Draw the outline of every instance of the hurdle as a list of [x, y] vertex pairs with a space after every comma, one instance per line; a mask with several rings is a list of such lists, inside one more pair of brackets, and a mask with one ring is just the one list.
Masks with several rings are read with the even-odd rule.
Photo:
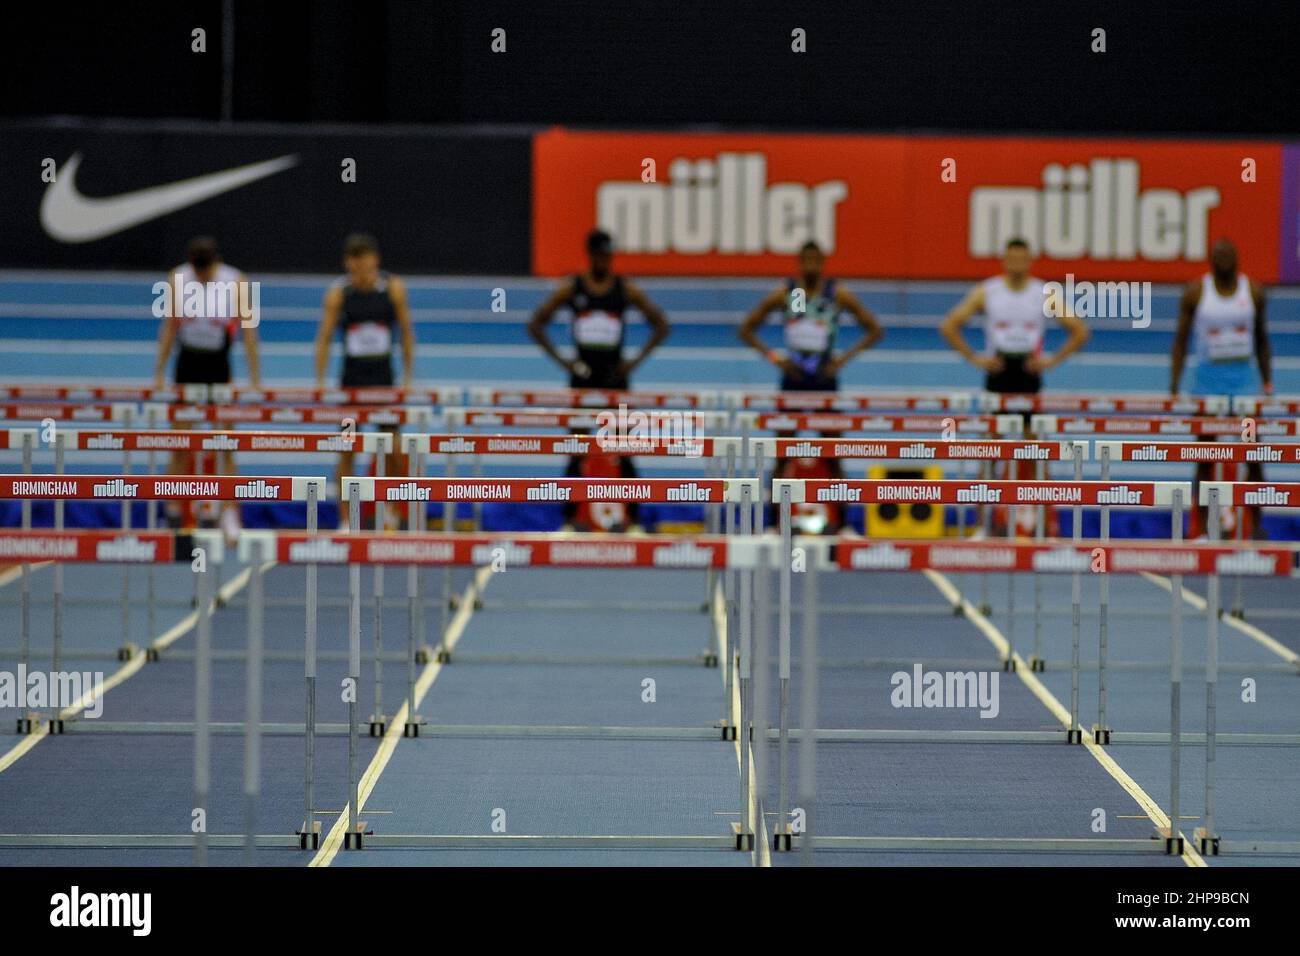
[[980, 398], [980, 409], [987, 412], [1054, 413], [1070, 413], [1090, 415], [1109, 414], [1123, 414], [1136, 416], [1162, 414], [1189, 416], [1220, 416], [1228, 414], [1232, 405], [1227, 396], [1170, 396], [1166, 394], [1150, 393], [1082, 395], [1063, 393], [1014, 394], [984, 392]]
[[482, 407], [544, 407], [600, 409], [617, 409], [620, 405], [635, 409], [715, 409], [719, 407], [719, 394], [711, 390], [679, 390], [545, 389], [521, 389], [486, 387], [473, 387], [468, 390], [468, 405]]
[[[1072, 541], [887, 541], [799, 537], [794, 540], [810, 554], [805, 594], [815, 593], [815, 571], [882, 572], [952, 571], [973, 568], [1030, 573], [1071, 573], [1095, 570], [1099, 551], [1107, 573], [1136, 574], [1153, 567], [1180, 568], [1187, 573], [1208, 575], [1240, 565], [1253, 575], [1296, 576], [1296, 549], [1279, 547], [1236, 548], [1213, 543], [1139, 542], [1122, 544]], [[816, 834], [810, 825], [815, 816], [815, 769], [817, 741], [996, 742], [1049, 743], [1062, 741], [1055, 732], [961, 731], [826, 731], [815, 728], [816, 702], [804, 699], [801, 707], [799, 797], [806, 824], [801, 835], [783, 823], [773, 842], [776, 850], [799, 849], [807, 862], [814, 848], [880, 851], [907, 850], [966, 850], [1040, 852], [1159, 853], [1181, 855], [1185, 846], [1175, 823], [1172, 833], [1157, 830], [1161, 840], [1116, 838], [850, 837]], [[805, 693], [817, 688], [816, 614], [804, 619], [805, 635], [815, 639], [803, 642], [802, 664]], [[1180, 723], [1173, 723], [1169, 735], [1159, 735], [1173, 750], [1182, 744]], [[1174, 776], [1170, 819], [1176, 821], [1178, 778]], [[732, 551], [753, 550], [754, 543], [741, 539], [732, 543]], [[1182, 489], [1168, 489], [1174, 498]], [[1070, 716], [1076, 730], [1078, 717]], [[1070, 742], [1081, 742], [1076, 733]]]
[[[1216, 855], [1222, 852], [1282, 855], [1300, 854], [1300, 841], [1223, 841], [1215, 826], [1215, 789], [1217, 729], [1217, 709], [1216, 700], [1218, 671], [1220, 599], [1220, 574], [1231, 570], [1239, 573], [1261, 573], [1268, 563], [1265, 557], [1244, 551], [1232, 567], [1225, 567], [1221, 561], [1207, 578], [1206, 614], [1207, 622], [1205, 808], [1204, 824], [1193, 832], [1201, 853]], [[1208, 535], [1213, 542], [1220, 537], [1219, 505], [1245, 506], [1300, 507], [1300, 483], [1258, 482], [1203, 482], [1200, 487], [1200, 503], [1209, 507]], [[1261, 454], [1268, 446], [1243, 444], [1234, 446], [1243, 455], [1250, 450]], [[1289, 456], [1288, 460], [1300, 460], [1300, 446], [1280, 446]], [[1300, 655], [1291, 652], [1290, 661], [1300, 674]]]
[[[606, 479], [584, 478], [533, 479], [377, 478], [348, 477], [342, 480], [342, 495], [355, 505], [362, 501], [417, 502], [440, 502], [448, 505], [462, 501], [531, 502], [646, 502], [667, 503], [685, 501], [704, 502], [745, 501], [754, 495], [756, 479]], [[354, 699], [350, 704], [349, 790], [351, 801], [345, 848], [361, 847], [363, 837], [370, 834], [357, 819], [357, 779], [355, 761], [357, 729]], [[359, 683], [360, 628], [359, 613], [350, 613], [350, 678]], [[577, 554], [593, 546], [576, 540], [556, 543], [549, 548], [552, 558], [566, 547]], [[415, 718], [414, 680], [408, 682], [408, 721]], [[395, 550], [409, 554], [427, 535], [398, 540], [409, 546]], [[359, 578], [354, 573], [351, 582], [354, 604], [358, 600]], [[746, 688], [742, 686], [742, 709]]]
[[972, 393], [958, 392], [937, 395], [932, 392], [865, 390], [859, 391], [825, 392], [736, 391], [723, 393], [724, 406], [736, 410], [798, 412], [865, 412], [870, 411], [959, 412], [966, 413], [976, 408], [976, 399]]
[[[73, 499], [119, 500], [177, 500], [194, 499], [231, 501], [252, 499], [307, 501], [308, 531], [315, 531], [317, 502], [325, 481], [321, 478], [202, 476], [143, 476], [128, 475], [0, 475], [0, 498], [25, 498], [62, 500]], [[209, 554], [195, 555], [201, 563], [195, 567], [196, 606], [198, 611], [195, 674], [195, 807], [206, 815], [210, 768], [211, 653], [206, 570]], [[306, 606], [307, 678], [307, 814], [304, 834], [313, 827], [311, 771], [313, 749], [315, 612], [316, 586], [314, 565], [307, 568]], [[206, 824], [194, 835], [195, 864], [206, 865]], [[245, 778], [246, 796], [252, 803], [256, 802], [258, 771]], [[250, 738], [260, 732], [259, 724], [246, 725], [246, 748], [258, 752], [258, 747]], [[250, 654], [250, 668], [260, 669], [261, 655]], [[51, 732], [62, 733], [62, 721], [52, 718]], [[118, 550], [140, 550], [128, 543]], [[249, 690], [260, 689], [260, 670], [257, 683]], [[208, 536], [202, 540], [219, 542], [219, 538]], [[56, 639], [60, 621], [56, 614]], [[53, 670], [59, 670], [56, 655]]]

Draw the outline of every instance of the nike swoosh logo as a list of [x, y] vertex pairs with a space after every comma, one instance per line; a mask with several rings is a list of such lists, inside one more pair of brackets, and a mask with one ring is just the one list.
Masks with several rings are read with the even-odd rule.
[[43, 196], [40, 212], [41, 224], [51, 237], [66, 243], [80, 243], [98, 240], [290, 168], [298, 164], [298, 156], [291, 155], [106, 198], [93, 198], [82, 195], [77, 189], [75, 179], [82, 155], [75, 152], [58, 172]]

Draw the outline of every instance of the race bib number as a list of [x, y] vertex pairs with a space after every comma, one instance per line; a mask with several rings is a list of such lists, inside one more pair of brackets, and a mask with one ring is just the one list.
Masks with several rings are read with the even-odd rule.
[[1249, 326], [1244, 323], [1226, 323], [1219, 325], [1211, 325], [1206, 331], [1206, 354], [1211, 360], [1218, 361], [1241, 360], [1250, 358], [1253, 350], [1253, 343]]
[[187, 318], [180, 321], [178, 333], [180, 344], [187, 349], [201, 351], [223, 351], [227, 343], [227, 331], [225, 323], [209, 319], [195, 318]]
[[802, 318], [786, 322], [785, 328], [785, 343], [788, 349], [804, 352], [823, 352], [828, 349], [830, 340], [830, 329], [827, 323], [814, 318]]
[[998, 320], [990, 326], [992, 351], [1009, 354], [1028, 354], [1037, 350], [1041, 340], [1041, 325], [1032, 321], [1016, 321]]
[[369, 322], [363, 322], [348, 326], [345, 343], [347, 356], [358, 358], [368, 358], [383, 357], [390, 354], [392, 345], [391, 328], [385, 324]]
[[593, 348], [616, 348], [622, 341], [622, 323], [617, 317], [605, 312], [589, 312], [575, 317], [573, 324], [574, 340], [578, 345]]

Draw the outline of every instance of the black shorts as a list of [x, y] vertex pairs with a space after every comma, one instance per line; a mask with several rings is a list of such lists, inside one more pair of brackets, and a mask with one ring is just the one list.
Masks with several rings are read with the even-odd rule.
[[1007, 356], [1003, 355], [1004, 368], [999, 372], [986, 375], [985, 390], [990, 392], [1012, 394], [1037, 394], [1042, 389], [1042, 378], [1040, 374], [1027, 370], [1025, 366], [1027, 356]]
[[591, 370], [591, 375], [585, 379], [574, 375], [570, 376], [569, 387], [575, 389], [597, 389], [625, 391], [630, 388], [628, 376], [620, 371], [622, 357], [616, 354], [609, 359], [598, 360], [593, 356], [579, 356], [580, 360], [586, 363]]
[[[782, 378], [780, 386], [781, 391], [838, 391], [838, 381], [836, 377], [826, 373], [825, 366], [830, 357], [828, 353], [820, 357], [811, 372], [801, 372], [797, 374], [785, 373]], [[800, 362], [800, 358], [796, 356], [791, 356], [796, 362]]]
[[395, 380], [391, 358], [366, 359], [345, 357], [341, 384], [342, 388], [385, 387], [393, 386]]
[[228, 350], [209, 351], [181, 348], [175, 366], [174, 380], [177, 385], [194, 384], [210, 385], [215, 384], [228, 384], [231, 380], [231, 370]]

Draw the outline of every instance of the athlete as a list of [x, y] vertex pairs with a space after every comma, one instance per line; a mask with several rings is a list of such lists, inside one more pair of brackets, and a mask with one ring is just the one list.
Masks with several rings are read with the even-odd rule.
[[[781, 390], [814, 391], [836, 391], [838, 386], [838, 373], [853, 358], [875, 345], [883, 337], [883, 330], [873, 314], [848, 290], [823, 274], [824, 255], [818, 244], [810, 240], [801, 248], [798, 259], [799, 278], [788, 280], [770, 293], [747, 315], [739, 330], [739, 337], [782, 371]], [[758, 329], [769, 314], [780, 309], [783, 313], [785, 352], [769, 349], [759, 336]], [[852, 347], [835, 354], [839, 314], [848, 311], [862, 328], [862, 334]]]
[[[613, 247], [611, 237], [603, 230], [594, 230], [587, 237], [588, 270], [565, 279], [535, 312], [528, 326], [529, 334], [544, 352], [569, 372], [571, 388], [625, 390], [629, 388], [630, 376], [669, 335], [670, 327], [664, 312], [632, 281], [612, 271]], [[651, 327], [649, 339], [634, 359], [627, 359], [624, 354], [625, 312], [629, 305], [638, 309]], [[572, 314], [572, 332], [577, 354], [571, 359], [564, 357], [554, 346], [547, 329], [555, 314], [565, 306]]]
[[[939, 331], [953, 349], [986, 373], [984, 390], [995, 393], [1036, 394], [1042, 389], [1044, 373], [1060, 364], [1089, 340], [1088, 326], [1063, 305], [1054, 308], [1046, 293], [1044, 282], [1031, 274], [1032, 256], [1026, 241], [1014, 237], [1004, 247], [1003, 272], [973, 287], [942, 323]], [[984, 354], [977, 353], [966, 341], [962, 329], [971, 318], [981, 311], [985, 315]], [[1069, 333], [1066, 341], [1053, 355], [1043, 351], [1049, 311]], [[1029, 533], [1036, 522], [1036, 509], [1020, 508], [1014, 518], [1021, 533]], [[1023, 461], [1008, 469], [1013, 479], [1025, 480], [1034, 478], [1033, 462]], [[994, 529], [1013, 519], [1001, 505], [994, 513]], [[1049, 511], [1049, 522], [1055, 522], [1055, 511]]]
[[[1090, 334], [1085, 323], [1066, 309], [1050, 309], [1043, 282], [1031, 275], [1032, 255], [1024, 239], [1013, 238], [1005, 246], [1002, 273], [974, 286], [942, 322], [940, 330], [949, 345], [963, 357], [986, 373], [985, 390], [997, 393], [1032, 394], [1041, 391], [1043, 373], [1059, 365], [1086, 343]], [[1044, 353], [1046, 315], [1052, 310], [1069, 335], [1066, 341], [1054, 354]], [[985, 352], [979, 355], [965, 340], [962, 329], [968, 321], [981, 311], [985, 317]]]
[[[1190, 337], [1196, 360], [1190, 393], [1201, 396], [1247, 396], [1259, 393], [1272, 394], [1271, 346], [1265, 318], [1265, 297], [1262, 288], [1239, 271], [1237, 249], [1231, 241], [1220, 238], [1211, 249], [1209, 272], [1186, 287], [1181, 299], [1171, 361], [1170, 395], [1178, 395]], [[1247, 480], [1263, 481], [1262, 465], [1255, 461], [1247, 464]], [[1204, 527], [1204, 509], [1197, 507], [1190, 536], [1197, 537]], [[1197, 464], [1196, 483], [1211, 478], [1213, 463]], [[1229, 507], [1223, 513], [1228, 522], [1223, 531], [1232, 531], [1233, 512]], [[1256, 508], [1247, 511], [1257, 531]]]
[[[588, 269], [565, 280], [535, 312], [528, 327], [529, 334], [547, 354], [570, 372], [569, 387], [625, 391], [630, 388], [630, 374], [669, 336], [670, 326], [664, 313], [633, 281], [612, 272], [613, 244], [609, 234], [597, 228], [587, 236]], [[563, 510], [565, 529], [640, 532], [636, 504], [600, 504], [566, 505]], [[637, 473], [631, 456], [595, 453], [571, 458], [564, 474], [568, 477], [636, 478]], [[634, 359], [624, 358], [625, 312], [628, 306], [635, 306], [650, 325], [650, 337]], [[572, 335], [577, 350], [573, 359], [565, 358], [555, 347], [546, 329], [558, 310], [566, 307], [572, 315]]]
[[[406, 288], [401, 279], [382, 270], [377, 241], [370, 235], [354, 234], [345, 240], [343, 263], [346, 274], [332, 283], [324, 298], [322, 319], [315, 343], [315, 376], [318, 387], [324, 387], [331, 343], [337, 328], [342, 336], [344, 357], [340, 383], [343, 388], [409, 386], [413, 380], [415, 341]], [[393, 365], [393, 343], [395, 334], [400, 334], [403, 366], [401, 383], [395, 381]], [[340, 475], [353, 474], [354, 454], [344, 452], [340, 457]], [[401, 456], [394, 454], [388, 457], [387, 474], [397, 474], [402, 466]], [[340, 528], [348, 527], [348, 502], [340, 503]]]
[[[798, 256], [799, 278], [789, 279], [772, 291], [748, 314], [739, 329], [739, 337], [782, 371], [781, 389], [787, 391], [836, 391], [839, 371], [856, 356], [872, 347], [883, 337], [883, 330], [872, 313], [848, 290], [823, 274], [824, 255], [818, 244], [810, 240], [803, 245]], [[796, 503], [792, 508], [792, 523], [796, 529], [808, 533], [836, 533], [843, 527], [843, 510], [838, 504]], [[841, 462], [835, 459], [808, 458], [779, 460], [775, 465], [773, 477], [793, 479], [835, 479], [844, 477]], [[767, 348], [757, 331], [770, 313], [782, 312], [785, 352]], [[863, 332], [853, 346], [835, 354], [840, 312], [849, 311]], [[782, 433], [780, 437], [791, 437], [792, 433]]]
[[[170, 290], [165, 317], [160, 329], [153, 386], [163, 388], [166, 368], [174, 351], [177, 355], [172, 377], [176, 385], [206, 385], [229, 384], [232, 379], [230, 356], [236, 329], [241, 326], [250, 383], [254, 388], [261, 388], [257, 327], [258, 317], [249, 314], [252, 300], [250, 283], [240, 270], [223, 262], [215, 238], [199, 235], [188, 242], [185, 262], [171, 270], [168, 279]], [[240, 525], [238, 503], [228, 502], [220, 510], [219, 522], [229, 538], [237, 535]], [[195, 454], [182, 452], [171, 455], [171, 469], [174, 474], [194, 473], [200, 468]], [[197, 520], [189, 503], [168, 505], [169, 520], [190, 526]], [[218, 454], [216, 465], [219, 474], [234, 474], [234, 456], [229, 451]], [[201, 503], [200, 512], [211, 513], [213, 503]]]

